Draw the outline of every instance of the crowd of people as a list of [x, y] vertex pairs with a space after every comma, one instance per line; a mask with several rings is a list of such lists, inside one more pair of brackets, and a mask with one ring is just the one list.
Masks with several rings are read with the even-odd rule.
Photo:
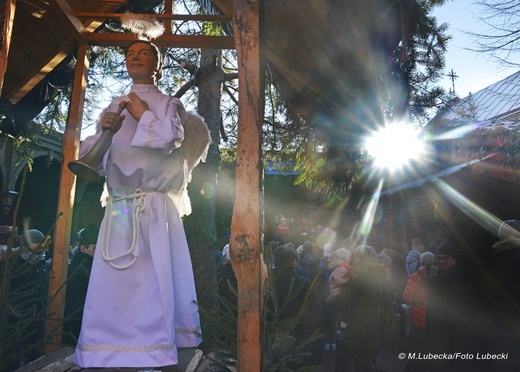
[[[12, 243], [13, 247], [8, 253], [8, 242], [0, 247], [0, 273], [3, 279], [7, 279], [7, 284], [0, 282], [5, 287], [8, 312], [2, 314], [10, 327], [13, 327], [12, 337], [6, 337], [11, 345], [6, 346], [2, 355], [3, 361], [7, 366], [7, 370], [15, 370], [38, 358], [44, 354], [45, 330], [45, 323], [47, 315], [48, 294], [52, 259], [47, 256], [52, 244], [51, 236], [45, 236], [39, 229], [28, 229], [16, 237]], [[99, 229], [94, 225], [89, 225], [77, 232], [77, 245], [69, 251], [69, 264], [66, 291], [66, 300], [63, 324], [63, 343], [69, 345], [75, 345], [80, 332], [83, 308]], [[4, 329], [7, 335], [10, 331]], [[10, 346], [16, 347], [11, 351]]]
[[[326, 352], [336, 351], [335, 371], [378, 371], [386, 368], [377, 357], [384, 349], [394, 354], [406, 353], [404, 371], [514, 371], [519, 362], [520, 342], [520, 220], [509, 220], [502, 222], [496, 232], [485, 228], [473, 212], [461, 212], [454, 217], [448, 227], [431, 242], [419, 236], [409, 240], [409, 248], [402, 244], [389, 248], [375, 246], [354, 238], [341, 239], [325, 227], [318, 227], [314, 233], [301, 236], [308, 239], [296, 245], [290, 241], [272, 242], [266, 247], [266, 259], [269, 269], [269, 283], [266, 302], [267, 346], [270, 363], [292, 367], [299, 365], [320, 365]], [[11, 293], [28, 294], [35, 300], [31, 331], [27, 339], [33, 346], [43, 339], [46, 296], [50, 271], [43, 247], [44, 235], [34, 228], [21, 236], [10, 271], [17, 273], [11, 280]], [[64, 343], [75, 345], [79, 336], [84, 302], [99, 231], [97, 226], [89, 225], [79, 231], [77, 246], [70, 252], [64, 325]], [[218, 273], [220, 294], [231, 304], [236, 301], [236, 285], [227, 244], [222, 251]], [[39, 349], [32, 347], [21, 350], [20, 361], [34, 359]], [[31, 291], [24, 290], [31, 283]]]
[[[268, 350], [272, 363], [282, 363], [289, 367], [297, 361], [302, 365], [320, 364], [325, 351], [336, 351], [335, 371], [377, 371], [386, 369], [377, 357], [383, 349], [394, 354], [396, 365], [405, 362], [404, 371], [512, 371], [519, 365], [520, 333], [520, 220], [506, 220], [496, 232], [485, 226], [473, 212], [464, 211], [454, 216], [449, 226], [428, 237], [417, 236], [409, 239], [409, 245], [397, 244], [392, 247], [370, 246], [366, 241], [350, 238], [341, 240], [322, 226], [316, 234], [300, 234], [301, 230], [296, 229], [296, 245], [290, 240], [295, 238], [294, 227], [290, 234], [290, 218], [279, 218], [276, 233], [281, 238], [279, 242], [271, 242], [266, 250], [270, 273], [267, 301], [267, 323], [276, 321], [276, 327], [266, 328], [273, 334]], [[398, 353], [406, 356], [398, 361]]]
[[[326, 352], [335, 351], [335, 371], [377, 371], [386, 369], [378, 357], [383, 349], [395, 354], [404, 353], [406, 361], [404, 371], [514, 371], [519, 363], [520, 339], [520, 220], [508, 220], [501, 223], [496, 231], [485, 228], [474, 213], [466, 211], [455, 215], [450, 224], [429, 242], [420, 236], [409, 239], [409, 246], [380, 247], [352, 237], [343, 239], [326, 227], [314, 228], [311, 234], [300, 235], [301, 245], [293, 244], [290, 239], [269, 243], [265, 250], [269, 273], [266, 304], [267, 354], [271, 364], [288, 367], [320, 365]], [[31, 331], [26, 338], [33, 346], [43, 339], [45, 307], [49, 276], [49, 267], [43, 247], [44, 235], [34, 228], [22, 235], [10, 268], [15, 274], [11, 281], [11, 293], [28, 294], [35, 300]], [[76, 345], [79, 336], [83, 310], [99, 229], [92, 224], [78, 231], [77, 245], [70, 253], [64, 323], [64, 344]], [[222, 250], [218, 274], [220, 293], [230, 305], [236, 301], [236, 281], [230, 260], [228, 243]], [[33, 347], [22, 350], [19, 361], [34, 359], [39, 349]], [[24, 290], [31, 283], [31, 291]], [[284, 226], [288, 220], [280, 220]]]

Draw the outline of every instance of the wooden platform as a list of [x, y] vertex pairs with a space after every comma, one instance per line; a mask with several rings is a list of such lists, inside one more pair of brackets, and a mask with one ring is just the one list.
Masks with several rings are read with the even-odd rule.
[[74, 348], [66, 347], [52, 353], [48, 354], [17, 370], [16, 372], [74, 372], [79, 371], [83, 372], [106, 371], [143, 372], [200, 372], [204, 371], [221, 372], [235, 371], [236, 360], [225, 353], [221, 351], [203, 351], [199, 349], [179, 349], [178, 354], [178, 364], [174, 366], [147, 368], [82, 368], [76, 365], [72, 360]]

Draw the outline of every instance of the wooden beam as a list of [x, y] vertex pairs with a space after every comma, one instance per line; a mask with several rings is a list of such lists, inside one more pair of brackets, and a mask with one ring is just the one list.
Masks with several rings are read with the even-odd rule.
[[[194, 48], [207, 49], [234, 49], [235, 46], [233, 37], [221, 36], [212, 36], [180, 35], [163, 35], [153, 40], [153, 42], [159, 47]], [[103, 46], [120, 46], [125, 47], [138, 38], [135, 34], [113, 33], [94, 33], [89, 35], [88, 39], [91, 44]]]
[[0, 97], [1, 95], [4, 80], [7, 69], [7, 64], [10, 46], [16, 7], [16, 0], [8, 0], [2, 2], [2, 5], [0, 5], [0, 16], [1, 36], [0, 43]]
[[78, 42], [82, 42], [85, 38], [88, 32], [81, 21], [78, 17], [74, 15], [74, 12], [67, 2], [64, 0], [54, 0], [58, 8], [68, 20], [70, 24], [75, 31], [74, 36]]
[[236, 163], [236, 194], [231, 225], [230, 249], [232, 266], [237, 278], [238, 289], [237, 371], [253, 372], [265, 370], [263, 346], [264, 334], [262, 318], [266, 271], [262, 256], [261, 245], [263, 241], [261, 230], [262, 213], [261, 204], [261, 177], [263, 168], [261, 154], [262, 139], [263, 97], [260, 55], [260, 11], [259, 0], [234, 0], [234, 32], [238, 63], [239, 87], [237, 158]]
[[46, 326], [46, 336], [51, 341], [46, 344], [46, 353], [56, 351], [61, 347], [61, 343], [65, 302], [66, 282], [67, 276], [70, 233], [72, 224], [73, 208], [75, 193], [76, 176], [69, 171], [67, 163], [78, 158], [83, 111], [90, 56], [85, 41], [78, 50], [69, 114], [66, 130], [62, 138], [63, 142], [63, 159], [61, 171], [58, 205], [58, 215], [63, 216], [59, 219], [54, 236], [54, 247], [49, 289], [50, 302], [48, 308]]
[[[139, 14], [140, 17], [147, 16], [159, 20], [168, 21], [166, 20], [189, 21], [210, 21], [215, 22], [222, 21], [232, 21], [232, 15], [218, 15], [196, 14]], [[76, 13], [76, 17], [80, 19], [96, 19], [100, 20], [115, 19], [121, 18], [125, 13], [95, 13], [89, 12], [87, 13]]]
[[[165, 0], [164, 5], [164, 15], [167, 16], [171, 17], [174, 13], [174, 7], [173, 0]], [[171, 34], [172, 32], [172, 24], [171, 19], [167, 20], [164, 20], [165, 34]]]
[[[10, 92], [6, 92], [5, 96], [11, 103], [15, 104], [21, 99], [72, 51], [75, 41], [75, 36], [70, 36], [58, 49], [51, 60], [42, 62], [35, 70], [28, 74], [31, 78], [13, 87]], [[152, 41], [159, 47], [193, 48], [208, 49], [234, 49], [234, 40], [232, 37], [220, 36], [191, 36], [164, 35]], [[106, 33], [94, 33], [88, 35], [88, 39], [92, 44], [104, 46], [126, 46], [137, 39], [134, 34]]]

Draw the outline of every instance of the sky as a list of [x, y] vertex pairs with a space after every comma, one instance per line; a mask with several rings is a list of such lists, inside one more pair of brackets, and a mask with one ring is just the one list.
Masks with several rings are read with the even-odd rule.
[[[483, 33], [488, 27], [478, 19], [478, 15], [482, 13], [482, 7], [476, 4], [475, 0], [451, 0], [444, 5], [434, 9], [433, 14], [437, 18], [439, 23], [448, 23], [449, 27], [447, 33], [453, 36], [447, 47], [445, 74], [448, 74], [452, 69], [458, 77], [455, 81], [455, 93], [461, 98], [466, 97], [470, 93], [474, 93], [515, 73], [518, 69], [506, 68], [491, 60], [490, 56], [467, 50], [467, 48], [477, 49], [477, 44], [473, 36], [465, 34], [465, 32]], [[452, 81], [446, 76], [439, 84], [448, 91], [452, 86]]]

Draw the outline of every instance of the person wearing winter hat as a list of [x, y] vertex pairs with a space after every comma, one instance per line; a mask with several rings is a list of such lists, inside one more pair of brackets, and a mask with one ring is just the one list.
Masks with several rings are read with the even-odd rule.
[[23, 236], [23, 241], [24, 247], [27, 247], [32, 249], [36, 248], [39, 243], [44, 239], [44, 234], [40, 231], [36, 229], [30, 229], [25, 232]]
[[[417, 353], [425, 351], [426, 334], [425, 333], [427, 313], [427, 301], [430, 283], [430, 279], [436, 274], [435, 255], [430, 252], [423, 252], [420, 257], [420, 267], [416, 272], [412, 274], [408, 280], [407, 285], [402, 295], [403, 302], [411, 307], [408, 320], [408, 352], [413, 352]], [[412, 369], [423, 370], [426, 368], [419, 368], [424, 363], [421, 361], [410, 361], [408, 369]]]
[[510, 267], [520, 269], [520, 221], [516, 220], [506, 220], [500, 226], [498, 232], [499, 241], [493, 244], [492, 248], [499, 261]]
[[346, 248], [338, 248], [332, 255], [331, 260], [327, 265], [327, 269], [329, 273], [328, 284], [329, 295], [326, 299], [327, 306], [330, 310], [331, 317], [327, 317], [327, 320], [331, 319], [331, 327], [328, 328], [329, 330], [328, 338], [332, 340], [332, 342], [326, 342], [325, 347], [325, 351], [336, 350], [336, 346], [334, 338], [330, 336], [331, 332], [335, 338], [335, 324], [338, 317], [337, 310], [337, 303], [341, 290], [348, 282], [350, 278], [350, 272], [352, 269], [350, 264], [352, 252]]
[[438, 263], [439, 272], [443, 272], [453, 268], [456, 263], [459, 253], [457, 250], [449, 240], [444, 240], [437, 248], [435, 252], [435, 257]]
[[351, 258], [351, 252], [346, 248], [340, 248], [333, 254], [331, 262], [326, 266], [330, 270], [329, 283], [329, 291], [330, 295], [327, 299], [327, 303], [333, 302], [335, 300], [333, 298], [339, 294], [342, 287], [348, 282], [349, 278], [349, 274], [352, 268], [350, 264]]
[[377, 267], [376, 259], [377, 251], [371, 246], [360, 244], [354, 250], [352, 259], [353, 263], [348, 283], [341, 288], [339, 305], [337, 310], [341, 328], [345, 328], [338, 339], [343, 342], [337, 342], [336, 365], [336, 371], [347, 370], [350, 365], [354, 366], [356, 371], [370, 371], [376, 364], [376, 358], [380, 350], [381, 299], [380, 282], [374, 271]]
[[33, 263], [37, 261], [45, 259], [44, 242], [44, 234], [36, 229], [29, 229], [23, 234], [20, 248], [21, 252], [21, 258], [29, 262]]
[[294, 268], [297, 262], [298, 257], [293, 247], [288, 245], [281, 245], [275, 249], [274, 254], [273, 252], [274, 258], [274, 266], [279, 268], [284, 267], [290, 267]]
[[425, 248], [419, 239], [415, 238], [411, 242], [411, 248], [406, 258], [406, 268], [408, 277], [419, 269], [420, 265], [420, 254], [424, 252]]
[[[218, 290], [219, 294], [222, 298], [222, 301], [225, 307], [232, 307], [231, 304], [236, 304], [237, 300], [237, 296], [236, 293], [238, 286], [237, 280], [230, 260], [230, 251], [229, 244], [226, 244], [222, 250], [222, 258], [221, 265], [217, 273]], [[236, 307], [232, 309], [236, 313]]]
[[330, 261], [331, 257], [332, 259], [333, 251], [333, 244], [331, 243], [326, 243], [323, 247], [323, 259], [326, 261]]
[[226, 244], [222, 250], [222, 264], [225, 264], [230, 261], [230, 257], [229, 244]]
[[516, 238], [516, 239], [520, 238], [520, 221], [515, 219], [510, 219], [512, 220], [507, 220], [501, 223], [498, 230], [498, 236], [499, 240], [503, 240], [507, 239]]
[[318, 256], [318, 250], [315, 243], [311, 241], [306, 241], [302, 244], [302, 248], [300, 253], [302, 257], [303, 256], [307, 254], [311, 254], [315, 256]]
[[379, 253], [376, 257], [376, 261], [385, 267], [391, 267], [392, 265], [392, 260], [390, 256], [388, 254], [384, 253]]

